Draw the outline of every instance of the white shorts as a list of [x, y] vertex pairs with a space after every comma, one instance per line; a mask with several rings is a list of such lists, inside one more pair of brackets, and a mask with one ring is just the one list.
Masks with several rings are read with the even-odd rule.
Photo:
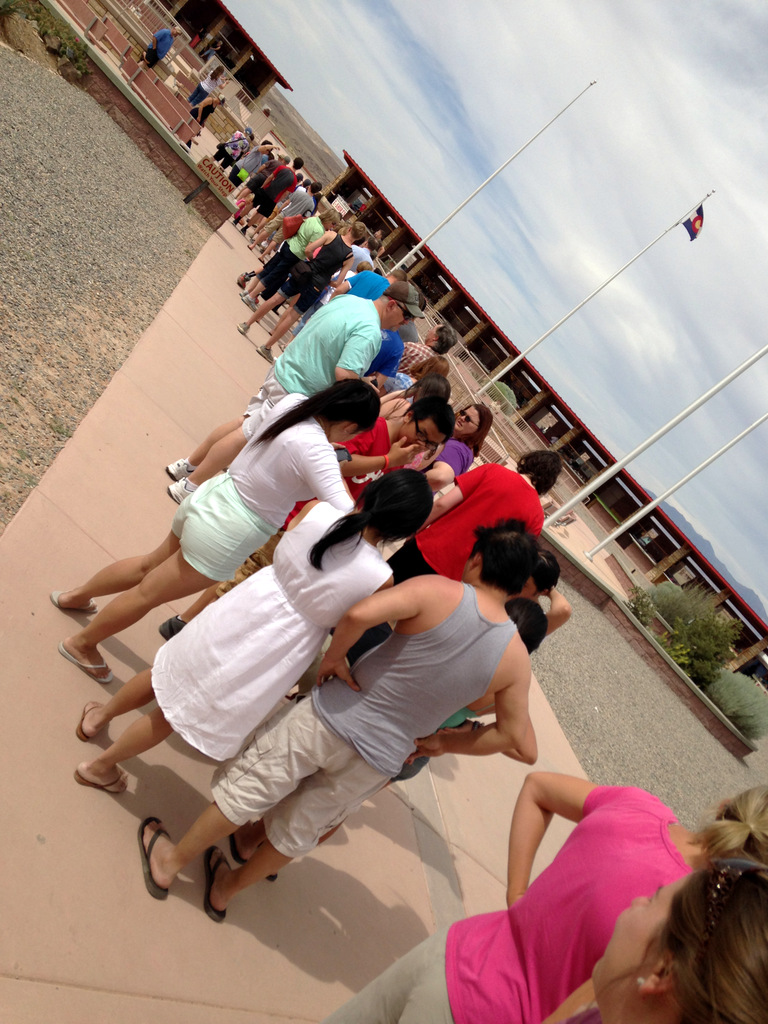
[[268, 840], [286, 857], [297, 857], [314, 848], [325, 833], [338, 824], [390, 781], [389, 777], [373, 769], [352, 747], [329, 730], [314, 712], [311, 696], [302, 701], [285, 706], [258, 730], [243, 751], [215, 772], [212, 784], [213, 797], [219, 809], [230, 822], [239, 825], [264, 818]]
[[242, 431], [247, 440], [251, 439], [261, 426], [266, 413], [288, 394], [276, 378], [274, 367], [269, 370], [258, 396], [252, 396], [244, 413], [245, 419], [242, 425]]

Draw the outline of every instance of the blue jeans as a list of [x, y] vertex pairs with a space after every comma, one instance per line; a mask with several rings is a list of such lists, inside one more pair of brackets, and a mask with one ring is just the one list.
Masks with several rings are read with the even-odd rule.
[[198, 85], [193, 92], [188, 98], [188, 103], [194, 106], [203, 101], [209, 95], [206, 89], [204, 89], [202, 85], [198, 84]]

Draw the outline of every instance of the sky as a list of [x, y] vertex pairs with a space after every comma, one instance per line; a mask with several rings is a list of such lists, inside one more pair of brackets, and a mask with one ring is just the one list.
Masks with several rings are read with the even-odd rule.
[[[429, 244], [519, 349], [525, 348], [666, 228], [694, 208], [709, 191], [702, 234], [691, 243], [683, 226], [675, 228], [532, 353], [529, 359], [617, 458], [623, 456], [768, 342], [768, 5], [755, 0], [699, 0], [695, 5], [656, 0], [621, 5], [605, 0], [409, 0], [352, 0], [255, 3], [250, 0], [228, 0], [228, 6], [292, 86], [289, 100], [338, 154], [347, 150], [418, 233], [425, 234], [593, 80], [597, 82]], [[669, 499], [710, 543], [734, 576], [768, 602], [765, 542], [768, 432], [767, 422]], [[660, 494], [764, 413], [768, 391], [768, 355], [626, 468], [644, 487]]]

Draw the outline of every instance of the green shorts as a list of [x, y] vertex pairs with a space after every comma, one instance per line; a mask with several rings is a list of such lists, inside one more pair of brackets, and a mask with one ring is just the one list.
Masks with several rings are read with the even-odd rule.
[[267, 522], [257, 513], [247, 507], [240, 497], [229, 474], [223, 473], [206, 482], [182, 502], [172, 522], [172, 531], [180, 539], [183, 558], [195, 569], [211, 580], [220, 581], [229, 580], [248, 555], [258, 549], [277, 531], [277, 527]]

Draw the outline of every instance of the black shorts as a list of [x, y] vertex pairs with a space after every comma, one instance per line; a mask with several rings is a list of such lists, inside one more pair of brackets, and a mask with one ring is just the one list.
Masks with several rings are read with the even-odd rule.
[[154, 67], [158, 62], [160, 58], [155, 48], [150, 46], [145, 53], [145, 61], [149, 67]]
[[[276, 206], [276, 201], [271, 199], [262, 192], [264, 197], [262, 201], [260, 201], [256, 207], [259, 214], [267, 218], [271, 216]], [[254, 205], [256, 205], [257, 200], [255, 197], [254, 201]]]

